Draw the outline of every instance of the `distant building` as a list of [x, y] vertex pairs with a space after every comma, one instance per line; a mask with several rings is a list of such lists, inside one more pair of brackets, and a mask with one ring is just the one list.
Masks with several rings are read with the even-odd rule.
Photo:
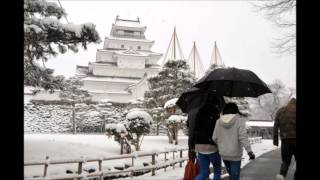
[[155, 41], [146, 39], [144, 34], [147, 27], [140, 24], [140, 19], [134, 20], [121, 19], [117, 16], [115, 22], [112, 26], [110, 36], [105, 37], [103, 49], [98, 49], [96, 55], [96, 62], [89, 62], [88, 66], [77, 66], [76, 73], [77, 76], [81, 77], [84, 84], [83, 88], [89, 91], [93, 96], [93, 100], [95, 101], [103, 99], [107, 99], [112, 102], [127, 103], [132, 100], [142, 98], [144, 97], [144, 93], [148, 88], [146, 78], [158, 73], [162, 67], [157, 63], [163, 54], [154, 52], [150, 50]]

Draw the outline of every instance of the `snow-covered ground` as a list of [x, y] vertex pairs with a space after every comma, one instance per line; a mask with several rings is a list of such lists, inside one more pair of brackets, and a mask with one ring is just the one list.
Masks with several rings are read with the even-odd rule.
[[[39, 160], [44, 160], [47, 155], [52, 159], [56, 160], [61, 159], [74, 159], [79, 158], [82, 156], [85, 158], [102, 157], [119, 155], [120, 151], [120, 145], [111, 138], [109, 138], [105, 135], [79, 135], [57, 134], [25, 134], [24, 139], [24, 161]], [[142, 151], [159, 151], [177, 147], [187, 147], [187, 136], [179, 136], [179, 145], [176, 146], [168, 144], [168, 138], [165, 136], [145, 136], [141, 147]], [[132, 179], [182, 179], [184, 172], [185, 162], [181, 169], [177, 163], [173, 171], [171, 167], [167, 168], [167, 172], [165, 174], [163, 169], [156, 171], [156, 176], [151, 177], [150, 173]], [[273, 145], [271, 140], [262, 140], [262, 143], [254, 144], [253, 143], [252, 148], [257, 157], [264, 153], [277, 148]], [[77, 164], [69, 164], [65, 165], [49, 165], [48, 172], [49, 175], [55, 175], [65, 173], [67, 169], [74, 171], [77, 169]], [[122, 166], [126, 163], [130, 165], [131, 163], [131, 158], [122, 160], [104, 161], [102, 165], [103, 169], [112, 169], [113, 166]], [[43, 166], [25, 167], [25, 177], [40, 175], [43, 173]], [[135, 161], [135, 166], [140, 166], [144, 162], [151, 162], [151, 157], [138, 157]], [[98, 162], [86, 162], [84, 168], [98, 167]], [[244, 156], [242, 162], [242, 167], [249, 162], [247, 154], [244, 151]], [[160, 156], [156, 159], [161, 160], [164, 158]], [[168, 157], [172, 158], [172, 153]], [[187, 157], [186, 153], [182, 156]]]
[[[109, 138], [105, 135], [82, 135], [60, 134], [25, 134], [24, 139], [24, 161], [40, 160], [44, 160], [47, 155], [52, 159], [56, 160], [73, 159], [77, 159], [83, 156], [84, 158], [107, 157], [118, 155], [120, 155], [120, 145], [111, 138]], [[179, 145], [175, 146], [175, 145], [168, 144], [168, 136], [145, 136], [141, 148], [144, 151], [159, 151], [174, 148], [180, 148], [187, 147], [187, 136], [179, 136]], [[48, 174], [55, 175], [65, 173], [67, 169], [76, 171], [77, 167], [77, 164], [68, 164], [66, 165], [49, 165]], [[108, 169], [114, 166], [122, 166], [126, 163], [130, 165], [131, 163], [131, 159], [126, 159], [122, 160], [103, 161], [103, 169]], [[25, 176], [28, 177], [36, 175], [41, 175], [43, 172], [43, 166], [29, 166], [25, 168]], [[151, 157], [138, 157], [135, 161], [135, 165], [142, 165], [142, 162], [151, 162]], [[84, 168], [98, 167], [98, 162], [89, 162], [84, 165]], [[164, 159], [160, 155], [157, 159]], [[172, 159], [172, 153], [170, 157]]]

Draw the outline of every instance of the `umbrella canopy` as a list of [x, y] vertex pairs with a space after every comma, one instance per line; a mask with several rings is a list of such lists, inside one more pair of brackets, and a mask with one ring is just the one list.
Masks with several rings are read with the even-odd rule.
[[221, 96], [236, 97], [257, 97], [263, 94], [270, 93], [272, 92], [268, 87], [256, 74], [249, 70], [240, 69], [236, 68], [220, 68], [212, 71], [203, 77], [198, 81], [193, 86], [205, 90], [212, 91]]
[[177, 99], [176, 105], [179, 106], [182, 111], [182, 112], [187, 113], [192, 109], [201, 107], [208, 102], [208, 103], [217, 104], [219, 108], [219, 110], [222, 110], [222, 106], [226, 103], [225, 102], [222, 96], [217, 96], [211, 92], [208, 91], [203, 89], [196, 88], [192, 88], [182, 93], [178, 100]]

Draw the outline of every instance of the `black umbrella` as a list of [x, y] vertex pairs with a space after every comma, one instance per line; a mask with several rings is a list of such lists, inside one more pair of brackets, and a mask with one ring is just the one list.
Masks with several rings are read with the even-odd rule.
[[193, 88], [191, 89], [186, 91], [182, 93], [178, 100], [177, 99], [176, 105], [179, 106], [182, 111], [182, 112], [187, 113], [192, 109], [195, 108], [199, 108], [203, 106], [206, 102], [211, 103], [218, 107], [219, 111], [221, 111], [223, 106], [224, 106], [225, 102], [222, 96], [217, 96], [211, 92], [209, 92], [209, 91], [197, 88]]
[[271, 91], [268, 87], [256, 74], [251, 71], [242, 69], [234, 68], [220, 68], [214, 70], [207, 74], [195, 83], [194, 86], [201, 89], [215, 92], [218, 95], [232, 97], [257, 97], [263, 94], [267, 93], [271, 93]]

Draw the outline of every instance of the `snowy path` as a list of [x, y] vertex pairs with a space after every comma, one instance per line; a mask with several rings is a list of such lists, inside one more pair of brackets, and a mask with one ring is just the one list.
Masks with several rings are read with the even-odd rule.
[[[242, 169], [241, 176], [240, 180], [257, 180], [255, 179], [264, 180], [274, 180], [276, 175], [277, 174], [278, 174], [280, 169], [281, 163], [281, 153], [280, 149], [276, 149], [276, 150], [264, 154], [258, 158], [254, 161], [250, 163]], [[294, 157], [290, 166], [288, 172], [286, 180], [293, 180], [293, 175], [296, 167], [294, 165]]]

